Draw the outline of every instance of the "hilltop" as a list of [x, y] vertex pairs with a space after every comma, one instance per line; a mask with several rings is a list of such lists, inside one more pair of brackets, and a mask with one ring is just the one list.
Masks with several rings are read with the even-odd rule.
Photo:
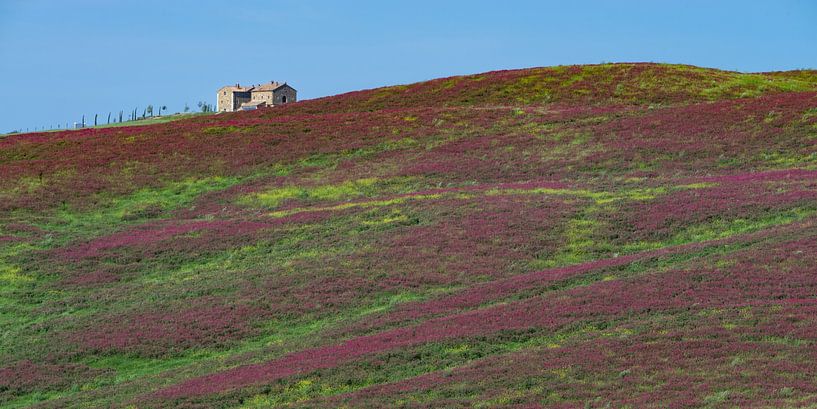
[[456, 407], [489, 406], [617, 407], [746, 406], [803, 407], [817, 404], [817, 360], [814, 355], [817, 318], [817, 70], [748, 74], [680, 65], [638, 63], [551, 67], [492, 72], [349, 93], [269, 109], [205, 116], [152, 125], [13, 135], [0, 141], [0, 407]]

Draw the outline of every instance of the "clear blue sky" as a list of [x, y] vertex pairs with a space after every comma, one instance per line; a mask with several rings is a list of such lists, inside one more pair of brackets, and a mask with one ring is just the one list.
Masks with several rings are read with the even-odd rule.
[[0, 0], [0, 132], [78, 121], [82, 115], [102, 114], [164, 103], [172, 113], [203, 99], [215, 104], [215, 90], [223, 84], [286, 81], [298, 88], [301, 100], [353, 90], [491, 70], [565, 64], [632, 61], [672, 62], [743, 71], [762, 71], [817, 67], [817, 1], [672, 1], [478, 1], [396, 1], [222, 0], [218, 1], [122, 0]]

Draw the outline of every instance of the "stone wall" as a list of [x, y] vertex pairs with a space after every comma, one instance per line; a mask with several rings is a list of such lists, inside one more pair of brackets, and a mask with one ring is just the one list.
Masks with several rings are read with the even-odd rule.
[[228, 87], [224, 87], [219, 90], [217, 96], [217, 112], [228, 112], [233, 110], [233, 90]]
[[273, 91], [252, 91], [252, 101], [255, 102], [261, 101], [266, 102], [269, 106], [273, 105]]
[[273, 105], [281, 105], [286, 103], [295, 102], [297, 101], [297, 91], [289, 85], [283, 85], [283, 86], [275, 90], [273, 94]]

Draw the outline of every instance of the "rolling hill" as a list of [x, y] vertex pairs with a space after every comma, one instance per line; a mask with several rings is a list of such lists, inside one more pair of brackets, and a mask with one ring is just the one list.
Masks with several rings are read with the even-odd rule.
[[154, 125], [14, 135], [0, 140], [0, 407], [91, 407], [817, 407], [817, 70], [748, 74], [680, 65], [629, 63], [509, 70], [361, 91], [257, 111], [214, 115]]

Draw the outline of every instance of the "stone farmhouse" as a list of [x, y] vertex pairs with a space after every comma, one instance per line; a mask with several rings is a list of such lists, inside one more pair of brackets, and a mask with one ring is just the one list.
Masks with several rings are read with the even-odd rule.
[[297, 90], [285, 83], [273, 82], [263, 84], [243, 87], [238, 84], [234, 86], [226, 86], [219, 89], [217, 96], [217, 112], [231, 112], [241, 110], [252, 110], [266, 106], [275, 106], [297, 101]]

